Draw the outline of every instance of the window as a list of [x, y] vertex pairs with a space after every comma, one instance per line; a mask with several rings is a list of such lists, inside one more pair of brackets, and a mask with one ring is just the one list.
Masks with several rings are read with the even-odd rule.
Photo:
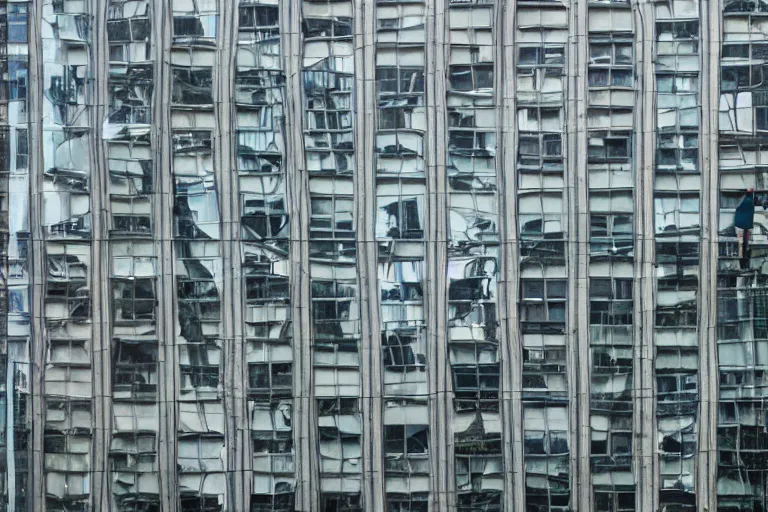
[[468, 129], [451, 129], [449, 132], [449, 153], [452, 155], [473, 156], [477, 157], [490, 156], [494, 156], [496, 147], [496, 135], [494, 132]]
[[655, 312], [655, 325], [657, 328], [661, 327], [680, 328], [682, 327], [695, 328], [697, 325], [698, 314], [695, 300], [693, 301], [674, 305], [669, 307], [657, 306]]
[[656, 262], [662, 272], [657, 279], [657, 286], [659, 291], [693, 291], [698, 290], [699, 242], [693, 242], [665, 241], [661, 237], [656, 244]]
[[384, 446], [386, 454], [400, 454], [405, 455], [424, 454], [428, 454], [429, 434], [429, 429], [428, 425], [384, 425]]
[[73, 364], [90, 365], [90, 346], [85, 340], [63, 339], [51, 339], [47, 356], [47, 362], [55, 364]]
[[502, 505], [502, 491], [497, 491], [485, 490], [487, 491], [465, 492], [460, 492], [457, 496], [457, 512], [475, 512], [479, 511], [486, 512], [500, 512], [503, 510]]
[[418, 239], [423, 238], [422, 220], [424, 205], [423, 195], [407, 196], [407, 190], [402, 190], [403, 196], [395, 197], [380, 194], [388, 192], [380, 187], [377, 196], [378, 209], [377, 213], [376, 232], [377, 238], [407, 239]]
[[243, 5], [242, 2], [238, 9], [239, 17], [239, 22], [238, 26], [240, 30], [258, 28], [273, 27], [277, 28], [279, 24], [279, 8], [275, 5]]
[[272, 175], [282, 173], [282, 139], [274, 132], [272, 122], [278, 113], [270, 108], [264, 110], [271, 111], [271, 115], [260, 117], [258, 122], [265, 122], [265, 125], [260, 126], [261, 130], [238, 130], [237, 135], [238, 172], [243, 173]]
[[119, 242], [115, 241], [112, 245], [112, 278], [121, 278], [148, 277], [157, 275], [157, 259], [153, 255], [154, 248], [151, 241], [143, 242], [130, 242], [132, 241]]
[[738, 63], [740, 64], [724, 65], [721, 68], [721, 92], [734, 92], [744, 88], [757, 87], [763, 84], [764, 79], [762, 65], [747, 63]]
[[524, 411], [524, 453], [527, 457], [531, 455], [564, 455], [569, 453], [568, 442], [568, 428], [567, 409], [560, 407], [547, 407], [525, 406]]
[[478, 63], [470, 65], [456, 65], [450, 66], [449, 73], [449, 83], [450, 90], [463, 92], [484, 89], [493, 89], [493, 74], [494, 76], [493, 64]]
[[498, 364], [459, 365], [455, 363], [452, 367], [455, 397], [456, 401], [473, 401], [478, 403], [481, 401], [492, 400], [496, 402], [496, 407], [498, 407], [498, 395], [500, 376], [500, 369]]
[[380, 98], [389, 94], [423, 94], [424, 90], [424, 68], [420, 67], [376, 67], [377, 95]]
[[[179, 433], [178, 446], [178, 470], [179, 474], [190, 473], [207, 473], [223, 470], [223, 464], [221, 452], [224, 446], [224, 437], [217, 435], [203, 435], [197, 434]], [[195, 508], [182, 508], [182, 510], [198, 510]]]
[[291, 389], [293, 380], [292, 365], [290, 362], [273, 363], [249, 363], [248, 367], [249, 375], [249, 386], [252, 390], [256, 390], [260, 391], [285, 388]]
[[[359, 474], [354, 476], [348, 474], [355, 470], [342, 469], [350, 464], [355, 464], [359, 461], [361, 445], [361, 418], [357, 409], [346, 413], [335, 408], [330, 400], [319, 399], [318, 404], [318, 416], [316, 420], [320, 453], [320, 474], [324, 477], [333, 477], [341, 480], [342, 485], [345, 478], [351, 478], [359, 481]], [[331, 406], [329, 411], [322, 406]], [[353, 399], [356, 405], [358, 399]]]
[[344, 131], [350, 131], [352, 128], [352, 112], [349, 110], [334, 110], [323, 108], [314, 109], [310, 108], [305, 111], [306, 114], [305, 119], [305, 130], [310, 131], [325, 131], [329, 132]]
[[329, 280], [313, 279], [311, 284], [312, 296], [312, 319], [316, 340], [320, 341], [337, 343], [341, 342], [349, 350], [357, 351], [357, 344], [356, 337], [358, 328], [357, 321], [357, 290], [355, 280]]
[[590, 55], [588, 75], [588, 81], [589, 87], [632, 87], [634, 78], [633, 63], [633, 47], [631, 42], [590, 42], [589, 49]]
[[[486, 257], [453, 258], [449, 267], [449, 294], [448, 299], [451, 303], [469, 301], [486, 301], [492, 299], [496, 288], [490, 286], [492, 278], [496, 275], [498, 268], [498, 263], [495, 257], [490, 256]], [[451, 306], [460, 307], [460, 304], [451, 304]]]
[[295, 509], [295, 493], [291, 488], [285, 492], [278, 494], [251, 494], [251, 512], [293, 512]]
[[378, 122], [377, 129], [382, 130], [411, 129], [411, 119], [413, 108], [390, 106], [386, 104], [380, 104], [377, 110], [378, 114]]
[[543, 46], [521, 46], [519, 49], [517, 67], [550, 67], [558, 69], [562, 69], [564, 62], [564, 46], [560, 45], [547, 45]]
[[417, 336], [420, 336], [415, 328], [413, 329], [398, 329], [394, 331], [386, 332], [382, 332], [382, 341], [383, 363], [387, 371], [401, 372], [405, 372], [417, 370], [424, 371], [426, 368], [426, 356], [422, 353], [414, 352], [414, 348], [419, 349]]
[[631, 325], [633, 320], [633, 279], [590, 278], [590, 325]]
[[173, 35], [175, 45], [190, 40], [200, 44], [205, 39], [214, 39], [216, 35], [217, 14], [213, 13], [201, 14], [196, 13], [182, 14], [174, 11], [173, 16]]
[[269, 303], [282, 300], [289, 302], [289, 283], [288, 276], [268, 275], [264, 276], [246, 276], [246, 300], [255, 303]]
[[179, 346], [179, 354], [181, 378], [181, 388], [185, 390], [203, 388], [211, 388], [216, 389], [219, 384], [219, 371], [220, 350], [214, 341], [205, 340], [201, 343], [191, 343]]
[[28, 6], [26, 3], [7, 3], [7, 42], [12, 43], [27, 43], [27, 28]]
[[152, 206], [149, 197], [121, 197], [113, 195], [110, 197], [112, 210], [112, 234], [137, 235], [144, 235], [149, 236], [152, 232], [151, 217], [152, 215], [151, 210]]
[[[9, 56], [7, 61], [8, 69], [8, 79], [9, 95], [10, 99], [14, 100], [19, 99], [24, 101], [27, 97], [28, 64], [27, 57]], [[54, 87], [57, 77], [51, 77], [51, 92], [55, 94]]]
[[520, 171], [557, 172], [563, 172], [563, 160], [562, 135], [558, 133], [522, 133], [519, 135], [517, 164]]
[[156, 340], [150, 341], [140, 341], [129, 339], [118, 339], [113, 346], [113, 369], [114, 375], [112, 383], [112, 390], [116, 399], [124, 400], [135, 399], [154, 399], [157, 388], [158, 345]]
[[385, 263], [380, 263], [378, 269], [378, 277], [380, 286], [382, 306], [389, 302], [397, 307], [401, 302], [422, 303], [423, 292], [421, 283], [423, 276], [423, 261], [417, 260], [415, 261], [392, 261]]
[[218, 308], [219, 298], [215, 280], [212, 275], [209, 275], [194, 279], [181, 276], [177, 276], [177, 292], [180, 305], [187, 304], [201, 308], [201, 312], [213, 314], [218, 320]]
[[593, 413], [591, 419], [591, 443], [590, 452], [592, 456], [605, 457], [624, 457], [631, 456], [632, 452], [632, 419], [631, 415], [623, 416], [597, 416]]
[[289, 221], [285, 206], [285, 195], [281, 194], [269, 195], [243, 194], [241, 226], [243, 233], [243, 238], [247, 240], [261, 240], [288, 239]]
[[696, 401], [698, 398], [698, 374], [666, 375], [656, 375], [657, 389], [657, 398], [658, 402], [685, 402]]
[[266, 455], [287, 454], [289, 455], [293, 453], [293, 440], [289, 432], [282, 435], [272, 432], [273, 438], [269, 438], [261, 434], [258, 435], [254, 434], [253, 445], [254, 456]]
[[565, 327], [567, 284], [566, 280], [547, 280], [521, 279], [521, 318], [523, 333], [565, 333]]
[[320, 512], [363, 512], [362, 501], [360, 494], [340, 494], [324, 492], [321, 492], [321, 507]]
[[604, 254], [624, 256], [631, 256], [634, 245], [633, 236], [633, 219], [632, 214], [590, 214], [590, 252], [592, 255], [599, 254]]
[[335, 398], [317, 398], [318, 415], [333, 415], [337, 414], [350, 415], [355, 415], [360, 413], [360, 405], [357, 397], [339, 397]]
[[756, 129], [759, 131], [768, 131], [768, 107], [759, 106], [754, 108], [754, 113], [756, 120]]
[[302, 29], [305, 39], [310, 39], [319, 38], [323, 39], [350, 38], [352, 35], [352, 19], [347, 17], [333, 17], [331, 18], [303, 18]]
[[670, 35], [672, 39], [679, 40], [697, 40], [699, 33], [699, 20], [671, 21], [656, 21], [656, 28], [657, 40], [667, 40]]
[[656, 158], [657, 171], [662, 172], [698, 172], [698, 134], [694, 133], [689, 134], [683, 133], [668, 134], [660, 133], [657, 136], [657, 160]]
[[[689, 106], [699, 106], [695, 99], [698, 95], [699, 87], [699, 81], [698, 74], [669, 74], [657, 73], [656, 78], [657, 90], [662, 100], [667, 102], [671, 99], [680, 99], [682, 104], [683, 101], [687, 104], [680, 107], [686, 106], [690, 103], [694, 104]], [[677, 96], [678, 92], [693, 97], [682, 99]]]
[[311, 213], [310, 224], [310, 238], [317, 239], [348, 239], [353, 240], [355, 236], [354, 225], [354, 201], [352, 197], [339, 195], [327, 196], [313, 195], [310, 200], [310, 209]]
[[518, 126], [522, 134], [529, 131], [536, 132], [542, 132], [561, 133], [563, 130], [563, 121], [564, 113], [562, 108], [546, 108], [539, 106], [535, 107], [518, 108]]
[[635, 511], [635, 493], [631, 490], [625, 491], [609, 490], [595, 489], [594, 494], [594, 507], [595, 512], [626, 512]]
[[519, 226], [520, 237], [524, 239], [543, 238], [551, 240], [558, 240], [563, 238], [565, 225], [565, 220], [563, 214], [563, 199], [562, 192], [534, 193], [520, 193], [518, 197]]
[[217, 388], [219, 380], [219, 369], [215, 366], [203, 367], [205, 366], [193, 366], [181, 365], [181, 389], [198, 388]]
[[[285, 76], [281, 69], [276, 69], [268, 62], [253, 62], [254, 67], [236, 67], [235, 88], [235, 101], [239, 108], [254, 106], [264, 110], [265, 115], [250, 119], [248, 124], [269, 131], [268, 135], [274, 137], [283, 135], [274, 132], [273, 127], [278, 125], [277, 117], [282, 115], [282, 105], [285, 82]], [[265, 50], [265, 46], [262, 42], [258, 47], [259, 51], [259, 58], [265, 61], [270, 57], [280, 57], [279, 46], [266, 46], [266, 48], [274, 48], [275, 54], [271, 54]], [[243, 53], [249, 50], [240, 48]], [[271, 69], [259, 69], [263, 66]]]
[[518, 95], [518, 104], [548, 102], [557, 98], [562, 105], [564, 86], [564, 65], [565, 61], [564, 54], [564, 45], [544, 45], [542, 46], [523, 46], [519, 48], [516, 76]]
[[219, 496], [203, 496], [205, 495], [192, 496], [182, 495], [179, 501], [181, 508], [179, 509], [188, 512], [221, 512], [222, 508]]
[[618, 300], [631, 300], [633, 297], [633, 282], [631, 278], [623, 279], [597, 278], [590, 278], [590, 298], [595, 299]]
[[153, 70], [151, 65], [133, 65], [125, 76], [109, 77], [109, 124], [149, 124], [151, 120], [151, 106], [153, 90]]
[[[596, 346], [592, 348], [592, 367], [594, 375], [602, 375], [632, 372], [632, 349], [630, 346], [618, 346], [608, 345], [606, 346]], [[627, 345], [631, 343], [627, 341]]]
[[418, 493], [404, 494], [392, 492], [386, 492], [386, 512], [428, 512], [429, 493]]
[[191, 105], [200, 106], [209, 106], [213, 104], [212, 89], [213, 72], [211, 67], [188, 67], [172, 66], [172, 104], [179, 106]]
[[119, 42], [143, 42], [151, 38], [151, 23], [149, 18], [132, 18], [130, 19], [125, 19], [109, 20], [107, 23], [107, 35], [110, 43]]
[[112, 196], [120, 197], [143, 196], [153, 193], [153, 163], [150, 157], [150, 144], [148, 139], [141, 136], [109, 141], [109, 191]]
[[[326, 19], [304, 19], [303, 30], [305, 37], [305, 52], [312, 54], [322, 53], [326, 56], [303, 68], [303, 75], [305, 122], [304, 138], [305, 162], [309, 173], [352, 174], [355, 165], [354, 150], [354, 135], [352, 129], [352, 111], [354, 107], [352, 98], [354, 58], [351, 45], [346, 41], [316, 41], [312, 39], [324, 38], [351, 37], [351, 19], [330, 17]], [[327, 11], [332, 12], [332, 6], [328, 5]]]
[[16, 128], [16, 170], [22, 170], [27, 168], [29, 156], [28, 139], [28, 134], [27, 129], [22, 129]]
[[47, 454], [62, 454], [67, 456], [63, 461], [66, 466], [70, 466], [69, 463], [73, 463], [70, 470], [77, 472], [77, 468], [83, 460], [77, 455], [86, 456], [89, 454], [90, 436], [86, 435], [78, 435], [46, 430], [44, 437], [44, 452]]
[[631, 66], [634, 64], [632, 42], [617, 42], [613, 43], [595, 42], [590, 42], [589, 46], [590, 58], [589, 65], [627, 65]]
[[211, 171], [200, 177], [187, 177], [174, 173], [174, 204], [173, 209], [174, 219], [174, 237], [183, 240], [194, 240], [219, 239], [219, 209], [215, 177]]
[[723, 60], [730, 59], [738, 60], [739, 59], [750, 59], [750, 47], [749, 43], [724, 43], [722, 46], [722, 52], [721, 57]]
[[113, 287], [114, 313], [113, 317], [116, 322], [123, 321], [153, 320], [155, 316], [155, 307], [156, 301], [154, 287], [154, 279], [135, 279], [121, 280], [113, 279]]
[[88, 250], [86, 246], [47, 246], [47, 253], [48, 279], [45, 286], [46, 316], [61, 319], [84, 320], [90, 317], [90, 296], [87, 277], [88, 265], [86, 258]]
[[[377, 172], [390, 174], [405, 173], [424, 173], [424, 137], [423, 133], [410, 130], [386, 130], [380, 126], [376, 135], [376, 148], [375, 146]], [[385, 112], [381, 108], [380, 113]]]
[[565, 349], [556, 347], [552, 348], [546, 346], [541, 348], [537, 347], [524, 348], [523, 353], [523, 357], [526, 367], [531, 367], [531, 369], [541, 370], [543, 366], [554, 366], [561, 369], [565, 366], [566, 354]]
[[590, 132], [588, 143], [588, 163], [623, 162], [629, 163], [632, 155], [631, 146], [631, 134], [618, 132], [609, 133], [603, 132]]
[[663, 195], [659, 194], [654, 198], [656, 225], [656, 230], [657, 234], [666, 233], [675, 233], [680, 234], [687, 231], [688, 232], [699, 228], [700, 202], [698, 193], [691, 194]]
[[114, 432], [112, 436], [109, 455], [113, 471], [122, 472], [143, 473], [148, 463], [150, 468], [155, 461], [157, 453], [156, 444], [157, 440], [155, 435], [151, 433], [140, 433], [136, 432], [120, 433]]

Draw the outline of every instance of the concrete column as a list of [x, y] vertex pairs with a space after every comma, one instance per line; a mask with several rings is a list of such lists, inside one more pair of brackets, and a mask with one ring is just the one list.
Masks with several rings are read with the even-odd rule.
[[106, 28], [107, 2], [102, 0], [90, 0], [90, 10], [92, 23], [91, 65], [93, 103], [89, 107], [90, 135], [89, 139], [91, 180], [92, 242], [91, 280], [92, 330], [91, 344], [93, 407], [93, 417], [91, 497], [94, 510], [108, 511], [111, 507], [109, 457], [111, 430], [111, 391], [112, 387], [111, 350], [111, 333], [110, 280], [109, 220], [111, 207], [108, 189], [109, 183], [106, 144], [103, 140], [103, 123], [107, 116], [108, 100], [108, 46]]
[[655, 113], [654, 42], [655, 38], [654, 7], [652, 3], [640, 0], [632, 6], [635, 16], [635, 45], [637, 86], [635, 114], [635, 206], [634, 316], [635, 322], [634, 340], [633, 423], [633, 451], [637, 506], [639, 510], [656, 510], [658, 499], [658, 460], [656, 454], [655, 414], [654, 335], [655, 315], [654, 298], [655, 276], [654, 199]]
[[700, 354], [699, 379], [700, 414], [696, 482], [697, 508], [700, 512], [717, 511], [717, 440], [719, 377], [717, 343], [717, 296], [719, 185], [718, 158], [718, 112], [720, 85], [720, 61], [722, 25], [722, 1], [702, 1], [700, 5], [700, 46], [701, 62], [700, 85], [701, 94], [700, 155], [699, 159], [702, 179], [701, 194], [701, 231], [699, 317], [698, 325]]
[[511, 505], [507, 510], [524, 511], [525, 477], [522, 444], [522, 407], [520, 391], [522, 387], [522, 343], [518, 329], [519, 324], [518, 309], [519, 258], [517, 232], [517, 176], [515, 171], [517, 156], [516, 92], [515, 69], [516, 56], [515, 37], [516, 2], [509, 1], [498, 5], [495, 12], [495, 40], [496, 46], [495, 89], [497, 96], [497, 128], [500, 145], [497, 152], [496, 173], [499, 186], [499, 211], [501, 242], [500, 246], [499, 299], [499, 320], [503, 326], [500, 330], [500, 394], [501, 420], [508, 427], [502, 429], [504, 468], [505, 502]]
[[573, 443], [571, 447], [572, 459], [571, 468], [572, 506], [577, 510], [587, 512], [592, 510], [592, 496], [590, 450], [590, 394], [591, 352], [589, 338], [589, 195], [587, 176], [587, 127], [586, 120], [588, 83], [586, 70], [588, 63], [588, 0], [579, 0], [571, 6], [570, 33], [568, 48], [568, 119], [567, 182], [569, 186], [569, 219], [567, 245], [569, 265], [569, 319], [570, 323], [569, 358], [571, 369], [569, 376], [569, 390], [571, 394], [571, 420], [575, 426]]
[[502, 241], [500, 249], [501, 259], [499, 282], [499, 319], [505, 328], [500, 329], [501, 417], [505, 426], [502, 430], [505, 480], [504, 502], [506, 511], [525, 511], [525, 469], [523, 446], [522, 369], [522, 340], [519, 329], [519, 261], [517, 207], [517, 163], [516, 47], [515, 43], [517, 7], [516, 2], [509, 1], [497, 6], [497, 51], [496, 86], [500, 116], [501, 145], [497, 162], [497, 174], [499, 185], [499, 211]]
[[452, 388], [448, 349], [447, 314], [447, 249], [446, 156], [447, 124], [445, 101], [447, 72], [446, 23], [445, 19], [448, 0], [438, 0], [433, 2], [426, 2], [427, 42], [426, 47], [426, 98], [428, 134], [426, 138], [427, 228], [425, 233], [427, 273], [424, 285], [428, 346], [431, 433], [432, 459], [435, 477], [432, 481], [431, 509], [435, 512], [456, 510], [454, 444], [452, 424]]
[[28, 134], [29, 150], [29, 159], [31, 239], [29, 261], [31, 266], [30, 277], [32, 291], [30, 305], [31, 328], [30, 351], [30, 386], [32, 417], [30, 445], [32, 449], [29, 465], [29, 490], [28, 507], [30, 512], [45, 512], [44, 457], [43, 451], [45, 406], [44, 395], [45, 326], [44, 311], [45, 261], [42, 220], [43, 161], [42, 127], [43, 85], [42, 44], [41, 38], [42, 2], [30, 2], [29, 7], [29, 74], [28, 103], [30, 126]]
[[238, 1], [219, 2], [218, 28], [219, 40], [217, 44], [213, 87], [215, 126], [214, 133], [214, 156], [216, 164], [216, 181], [219, 185], [219, 207], [221, 214], [221, 241], [223, 261], [223, 282], [221, 292], [222, 381], [224, 393], [223, 397], [225, 416], [225, 440], [227, 480], [226, 499], [227, 508], [235, 510], [249, 510], [250, 493], [245, 494], [243, 484], [245, 466], [250, 466], [251, 457], [245, 400], [244, 387], [248, 381], [245, 360], [245, 341], [242, 334], [242, 315], [243, 309], [241, 271], [242, 267], [240, 251], [239, 184], [236, 170], [237, 124], [234, 110], [235, 74], [238, 35], [237, 30], [237, 15]]
[[171, 105], [171, 35], [173, 19], [170, 0], [152, 4], [152, 23], [156, 62], [154, 69], [155, 77], [155, 90], [152, 107], [153, 117], [156, 126], [153, 136], [157, 183], [157, 196], [154, 206], [156, 252], [160, 258], [160, 281], [157, 313], [159, 374], [158, 381], [158, 397], [160, 417], [158, 452], [160, 475], [160, 488], [161, 504], [163, 512], [176, 512], [179, 508], [177, 466], [177, 407], [176, 400], [179, 374], [175, 351], [175, 286], [173, 274], [173, 180], [171, 174], [172, 162]]
[[375, 70], [375, 48], [376, 26], [374, 2], [356, 0], [354, 13], [355, 69], [355, 93], [356, 115], [353, 122], [355, 130], [355, 164], [356, 168], [355, 185], [355, 210], [357, 231], [358, 279], [361, 313], [361, 334], [360, 347], [362, 364], [363, 420], [362, 450], [363, 456], [363, 502], [366, 510], [382, 512], [386, 509], [384, 486], [383, 378], [378, 275], [378, 249], [374, 232], [376, 207], [375, 134], [377, 104]]

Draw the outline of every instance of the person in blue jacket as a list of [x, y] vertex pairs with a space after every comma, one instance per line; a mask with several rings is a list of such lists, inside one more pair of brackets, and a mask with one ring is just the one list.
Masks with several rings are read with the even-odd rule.
[[738, 240], [738, 249], [741, 269], [749, 268], [749, 242], [751, 231], [754, 225], [755, 203], [755, 194], [753, 188], [748, 188], [745, 196], [735, 210], [734, 223]]

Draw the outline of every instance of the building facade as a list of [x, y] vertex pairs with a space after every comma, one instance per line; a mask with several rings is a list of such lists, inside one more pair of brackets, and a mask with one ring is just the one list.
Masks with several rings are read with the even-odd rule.
[[[765, 512], [768, 508], [768, 3], [757, 0], [0, 0], [0, 425], [0, 511], [15, 512], [567, 512]], [[752, 188], [757, 203], [748, 240], [733, 218]]]

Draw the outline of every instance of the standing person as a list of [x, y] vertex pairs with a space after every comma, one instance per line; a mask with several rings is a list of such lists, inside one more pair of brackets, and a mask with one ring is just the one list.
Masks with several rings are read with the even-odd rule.
[[751, 231], [754, 225], [755, 203], [755, 196], [753, 188], [748, 188], [745, 196], [737, 207], [735, 212], [734, 221], [739, 247], [740, 267], [744, 269], [749, 267], [749, 242]]

